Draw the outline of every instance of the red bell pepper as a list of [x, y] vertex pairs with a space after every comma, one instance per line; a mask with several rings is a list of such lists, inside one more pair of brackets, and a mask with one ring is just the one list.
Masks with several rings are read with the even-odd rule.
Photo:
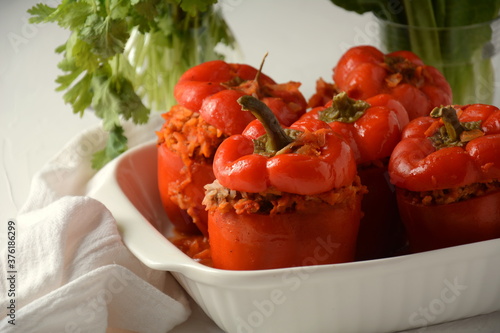
[[302, 116], [301, 119], [319, 119], [328, 123], [333, 130], [343, 136], [349, 144], [355, 155], [357, 164], [359, 165], [376, 161], [389, 157], [397, 143], [400, 141], [402, 129], [408, 124], [409, 120], [405, 108], [396, 100], [387, 94], [380, 94], [367, 99], [366, 101], [358, 100], [349, 97], [343, 92], [338, 94], [329, 102], [324, 106], [314, 108]]
[[358, 46], [350, 49], [341, 57], [334, 69], [333, 79], [335, 84], [340, 91], [346, 91], [350, 97], [365, 100], [370, 97], [383, 93], [389, 94], [403, 104], [408, 113], [410, 120], [422, 116], [426, 116], [434, 107], [451, 104], [452, 100], [452, 92], [450, 86], [444, 77], [436, 68], [424, 64], [418, 56], [409, 51], [398, 51], [386, 54], [371, 46]]
[[158, 186], [163, 206], [170, 220], [177, 230], [182, 233], [193, 234], [201, 232], [205, 235], [209, 234], [207, 229], [208, 217], [202, 202], [204, 195], [204, 186], [215, 179], [212, 166], [213, 156], [217, 147], [225, 137], [216, 128], [208, 124], [196, 113], [179, 105], [174, 105], [169, 112], [163, 114], [165, 121], [160, 131], [157, 132], [158, 138], [157, 164]]
[[492, 105], [474, 104], [462, 106], [450, 106], [433, 109], [431, 116], [416, 119], [410, 122], [403, 133], [403, 140], [396, 146], [390, 160], [389, 169], [391, 181], [397, 188], [397, 197], [401, 216], [407, 228], [411, 249], [416, 252], [475, 242], [500, 237], [500, 153], [500, 110]]
[[[233, 270], [276, 268], [305, 265], [344, 262], [353, 260], [360, 216], [360, 204], [364, 187], [359, 184], [354, 157], [349, 145], [325, 123], [318, 120], [300, 121], [295, 123], [285, 131], [263, 102], [249, 96], [243, 96], [239, 101], [246, 110], [252, 111], [263, 124], [267, 135], [259, 136], [263, 130], [251, 126], [242, 134], [229, 137], [218, 148], [214, 158], [214, 171], [217, 181], [207, 187], [207, 194], [204, 201], [209, 211], [209, 231], [213, 267]], [[327, 243], [333, 245], [326, 250], [321, 246]]]
[[238, 98], [244, 95], [253, 95], [263, 101], [271, 108], [282, 125], [290, 125], [304, 113], [308, 104], [299, 89], [301, 83], [293, 82], [279, 84], [261, 72], [262, 67], [258, 70], [248, 65], [227, 63], [220, 60], [215, 60], [203, 63], [188, 70], [180, 77], [174, 89], [174, 95], [178, 103], [194, 111], [199, 111], [203, 119], [208, 123], [218, 128], [228, 135], [241, 133], [248, 123], [254, 119], [251, 113], [242, 114], [240, 105], [236, 102]]
[[324, 81], [321, 77], [316, 82], [315, 92], [308, 100], [308, 108], [312, 108], [324, 106], [331, 101], [332, 97], [340, 92], [335, 84]]
[[344, 92], [340, 92], [325, 106], [317, 107], [306, 113], [301, 119], [319, 119], [327, 122], [334, 131], [342, 135], [350, 145], [355, 155], [361, 183], [368, 187], [368, 192], [363, 198], [362, 205], [363, 217], [361, 221], [357, 245], [356, 260], [366, 260], [390, 256], [403, 247], [406, 241], [403, 228], [398, 214], [395, 194], [392, 185], [388, 182], [387, 171], [388, 160], [394, 148], [401, 138], [401, 132], [408, 123], [408, 116], [406, 110], [401, 104], [388, 94], [382, 94], [371, 97], [365, 101], [352, 99]]
[[179, 104], [163, 115], [165, 123], [158, 135], [158, 174], [161, 198], [167, 214], [178, 231], [185, 233], [193, 233], [199, 229], [203, 234], [208, 235], [207, 227], [208, 217], [203, 205], [204, 186], [215, 179], [212, 169], [213, 155], [220, 142], [229, 135], [241, 133], [247, 124], [255, 118], [250, 112], [243, 113], [237, 99], [244, 95], [251, 94], [262, 100], [270, 107], [281, 122], [291, 124], [305, 112], [307, 102], [299, 90], [300, 83], [294, 82], [278, 84], [259, 70], [244, 64], [232, 64], [217, 60], [203, 63], [188, 70], [181, 76], [175, 88], [174, 94]]
[[[293, 145], [286, 145], [286, 150], [270, 158], [264, 154], [254, 154], [254, 142], [252, 136], [235, 135], [228, 138], [218, 147], [214, 160], [214, 173], [219, 182], [224, 186], [238, 191], [255, 193], [265, 191], [272, 187], [279, 191], [295, 193], [303, 195], [312, 195], [350, 184], [356, 172], [355, 164], [350, 163], [352, 152], [350, 148], [340, 136], [336, 135], [328, 128], [324, 128], [321, 133], [324, 137], [318, 138], [312, 134], [309, 138], [306, 134], [301, 137], [302, 141], [294, 141], [296, 145], [313, 149], [310, 154], [295, 153]], [[316, 146], [319, 139], [326, 140], [325, 145], [339, 148], [326, 150]], [[291, 125], [290, 129], [302, 131], [308, 129], [303, 122]], [[310, 122], [316, 127], [315, 122]]]

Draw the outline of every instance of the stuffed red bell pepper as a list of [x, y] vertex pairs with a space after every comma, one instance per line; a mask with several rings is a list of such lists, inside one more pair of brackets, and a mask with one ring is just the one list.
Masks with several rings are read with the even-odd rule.
[[244, 109], [256, 114], [263, 126], [257, 126], [254, 121], [243, 134], [230, 136], [218, 147], [214, 160], [214, 170], [217, 180], [206, 187], [207, 193], [204, 201], [209, 212], [209, 238], [213, 264], [217, 268], [237, 270], [266, 269], [296, 266], [345, 262], [353, 261], [360, 216], [360, 202], [365, 189], [360, 183], [357, 176], [354, 156], [348, 144], [325, 123], [315, 119], [298, 121], [284, 131], [265, 104], [250, 96], [243, 96], [239, 101]]
[[405, 129], [402, 140], [395, 148], [389, 164], [390, 177], [397, 190], [397, 197], [401, 216], [407, 228], [411, 249], [415, 252], [425, 251], [491, 239], [500, 237], [500, 110], [495, 106], [480, 104], [441, 107], [433, 110], [430, 116], [414, 119]]
[[306, 111], [307, 103], [299, 89], [300, 83], [294, 81], [278, 84], [262, 72], [262, 67], [258, 70], [251, 66], [243, 64], [231, 64], [217, 59], [194, 67], [185, 72], [179, 79], [174, 89], [174, 96], [179, 104], [200, 113], [201, 117], [208, 123], [216, 127], [228, 135], [240, 134], [249, 122], [255, 119], [251, 113], [242, 114], [240, 105], [236, 102], [238, 98], [244, 95], [251, 95], [258, 98], [268, 105], [281, 123], [288, 127]]
[[387, 169], [389, 158], [394, 148], [400, 140], [402, 130], [408, 123], [408, 116], [404, 107], [396, 100], [387, 94], [382, 94], [369, 98], [365, 101], [352, 99], [344, 91], [334, 96], [333, 100], [325, 106], [315, 108], [303, 115], [300, 119], [319, 119], [328, 123], [335, 132], [343, 136], [349, 144], [354, 153], [361, 182], [368, 189], [368, 193], [363, 197], [362, 207], [363, 217], [361, 221], [357, 245], [356, 260], [363, 260], [379, 258], [393, 255], [405, 245], [405, 233], [398, 214], [395, 194], [392, 185], [388, 182]]
[[171, 110], [163, 115], [165, 122], [158, 134], [158, 176], [160, 195], [166, 212], [178, 231], [191, 234], [200, 231], [207, 236], [207, 213], [202, 203], [204, 195], [204, 186], [215, 179], [212, 169], [213, 154], [220, 143], [229, 135], [241, 133], [247, 124], [255, 118], [249, 113], [242, 113], [237, 98], [250, 93], [267, 103], [282, 123], [289, 124], [296, 120], [305, 112], [307, 102], [299, 90], [300, 83], [294, 82], [278, 84], [259, 70], [249, 65], [227, 63], [216, 59], [191, 68], [181, 76], [175, 88], [174, 94], [178, 102]]
[[389, 94], [404, 105], [408, 113], [410, 120], [420, 116], [427, 116], [434, 107], [451, 104], [452, 100], [452, 92], [450, 86], [442, 74], [434, 67], [425, 65], [419, 57], [410, 51], [398, 51], [386, 54], [372, 46], [356, 46], [344, 53], [333, 70], [333, 79], [336, 89], [340, 91], [346, 91], [350, 97], [365, 100], [370, 97], [384, 93]]
[[312, 109], [312, 108], [324, 106], [333, 99], [331, 98], [341, 92], [335, 84], [327, 82], [322, 78], [319, 78], [316, 82], [315, 91], [313, 95], [308, 99], [308, 107]]

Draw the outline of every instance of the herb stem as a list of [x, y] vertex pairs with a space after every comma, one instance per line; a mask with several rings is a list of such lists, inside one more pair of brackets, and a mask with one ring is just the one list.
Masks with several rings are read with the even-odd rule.
[[421, 57], [432, 63], [436, 68], [442, 71], [442, 57], [440, 47], [439, 31], [435, 29], [437, 25], [432, 2], [431, 0], [422, 0], [417, 2], [410, 0], [404, 0], [404, 6], [406, 10], [408, 25], [411, 50]]

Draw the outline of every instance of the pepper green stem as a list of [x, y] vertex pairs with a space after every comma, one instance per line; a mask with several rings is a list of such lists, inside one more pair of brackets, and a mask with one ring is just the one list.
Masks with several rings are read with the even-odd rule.
[[461, 134], [464, 130], [464, 128], [460, 122], [458, 118], [456, 110], [451, 106], [446, 106], [444, 107], [437, 107], [433, 109], [430, 113], [431, 117], [437, 118], [441, 118], [443, 122], [448, 136], [450, 141], [454, 142], [459, 140]]
[[263, 124], [269, 139], [266, 144], [266, 148], [270, 151], [278, 151], [294, 141], [284, 130], [281, 126], [275, 115], [267, 105], [255, 97], [248, 95], [244, 95], [238, 99], [238, 103], [242, 106], [242, 110], [249, 111]]
[[332, 104], [331, 106], [320, 112], [319, 119], [326, 122], [330, 122], [337, 121], [347, 123], [352, 123], [358, 120], [366, 111], [371, 105], [365, 101], [361, 100], [356, 100], [349, 97], [346, 92], [341, 92], [333, 97]]
[[445, 106], [443, 107], [437, 107], [431, 111], [430, 116], [436, 118], [441, 118], [444, 124], [436, 133], [429, 138], [432, 142], [435, 148], [438, 149], [457, 146], [464, 146], [467, 142], [484, 135], [484, 133], [481, 128], [481, 121], [464, 122], [460, 122], [455, 108], [451, 106]]

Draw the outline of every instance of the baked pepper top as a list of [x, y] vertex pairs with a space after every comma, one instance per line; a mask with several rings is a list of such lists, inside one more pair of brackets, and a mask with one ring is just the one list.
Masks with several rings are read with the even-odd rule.
[[284, 192], [306, 195], [317, 194], [352, 184], [356, 176], [356, 166], [354, 156], [348, 144], [325, 123], [316, 119], [305, 120], [296, 122], [286, 129], [282, 128], [270, 109], [262, 102], [252, 96], [243, 96], [238, 101], [244, 109], [252, 112], [264, 126], [266, 135], [261, 127], [253, 125], [248, 127], [243, 134], [230, 136], [218, 148], [214, 158], [214, 173], [221, 185], [236, 191], [256, 193], [265, 191], [271, 188]]
[[419, 57], [410, 51], [398, 51], [386, 54], [372, 46], [358, 46], [350, 49], [342, 56], [334, 69], [333, 79], [335, 84], [340, 91], [346, 91], [350, 97], [365, 100], [370, 97], [383, 93], [389, 94], [402, 103], [406, 109], [410, 119], [428, 115], [432, 108], [452, 103], [452, 92], [449, 84], [441, 73], [434, 67], [425, 65]]
[[500, 114], [500, 110], [495, 106], [480, 104], [461, 106], [448, 106], [436, 108], [432, 111], [430, 116], [418, 118], [410, 122], [404, 130], [402, 141], [395, 147], [389, 163], [389, 172], [392, 184], [404, 189], [417, 192], [456, 188], [478, 183], [486, 183], [500, 179]]
[[261, 100], [269, 106], [283, 125], [290, 125], [304, 113], [308, 104], [299, 89], [301, 83], [291, 81], [286, 83], [278, 84], [262, 72], [262, 64], [259, 70], [251, 66], [244, 64], [227, 63], [221, 60], [213, 60], [193, 67], [186, 71], [179, 79], [174, 89], [174, 96], [179, 104], [200, 114], [207, 123], [216, 127], [227, 135], [240, 134], [249, 122], [256, 118], [250, 113], [241, 113], [241, 107], [236, 100], [243, 95], [252, 95]]
[[366, 101], [353, 99], [347, 96], [345, 91], [334, 96], [333, 100], [321, 107], [317, 107], [304, 114], [300, 119], [318, 119], [327, 122], [334, 131], [344, 137], [351, 147], [354, 153], [357, 164], [370, 163], [389, 157], [392, 151], [401, 138], [401, 131], [408, 122], [408, 116], [404, 107], [396, 100], [387, 94], [380, 94], [367, 99]]

